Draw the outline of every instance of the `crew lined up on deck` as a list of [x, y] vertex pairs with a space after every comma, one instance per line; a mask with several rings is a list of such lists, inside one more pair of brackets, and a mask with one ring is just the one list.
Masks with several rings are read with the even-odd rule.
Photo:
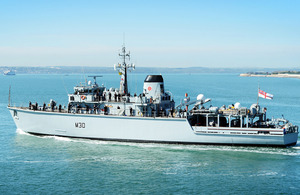
[[[84, 104], [83, 106], [79, 104], [75, 105], [75, 106], [70, 103], [68, 103], [67, 109], [62, 108], [62, 107], [61, 103], [57, 108], [55, 100], [51, 100], [49, 105], [51, 106], [47, 107], [45, 102], [42, 107], [39, 107], [37, 102], [33, 105], [30, 100], [29, 103], [29, 110], [40, 111], [47, 111], [56, 112], [54, 111], [63, 112], [73, 113], [88, 114], [99, 114], [103, 113], [105, 115], [111, 114], [109, 112], [109, 106], [104, 106], [102, 110], [96, 105], [98, 104], [93, 104], [93, 106], [89, 106], [88, 104]], [[167, 115], [166, 111], [161, 106], [158, 112], [156, 112], [155, 106], [151, 106], [151, 115], [148, 116], [151, 117], [174, 117], [174, 110], [172, 107]], [[134, 109], [130, 106], [129, 108], [130, 116], [135, 116], [134, 113]], [[181, 117], [184, 111], [180, 109], [179, 112], [179, 117]], [[120, 106], [118, 106], [117, 109], [120, 110]], [[144, 110], [144, 113], [146, 113], [146, 110]], [[142, 115], [146, 117], [146, 114]]]

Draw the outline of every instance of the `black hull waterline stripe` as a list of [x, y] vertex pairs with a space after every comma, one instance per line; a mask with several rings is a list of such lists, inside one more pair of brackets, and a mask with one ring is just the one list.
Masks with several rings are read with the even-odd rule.
[[296, 145], [297, 142], [291, 143], [286, 145], [282, 145], [264, 144], [247, 144], [219, 143], [215, 143], [195, 142], [182, 142], [170, 141], [166, 141], [146, 140], [142, 140], [124, 139], [120, 139], [100, 138], [96, 138], [82, 137], [70, 136], [58, 135], [46, 134], [30, 132], [27, 132], [27, 133], [38, 136], [50, 136], [63, 137], [79, 139], [97, 140], [106, 141], [111, 141], [124, 142], [143, 143], [152, 143], [171, 144], [190, 145], [218, 145], [237, 146], [245, 146], [264, 147], [278, 147], [285, 148], [289, 146], [293, 146]]

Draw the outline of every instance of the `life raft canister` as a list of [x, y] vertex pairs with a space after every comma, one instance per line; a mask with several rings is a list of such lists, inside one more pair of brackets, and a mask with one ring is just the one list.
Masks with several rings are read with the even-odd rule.
[[86, 98], [85, 94], [84, 96], [83, 94], [81, 97], [82, 100], [85, 100]]

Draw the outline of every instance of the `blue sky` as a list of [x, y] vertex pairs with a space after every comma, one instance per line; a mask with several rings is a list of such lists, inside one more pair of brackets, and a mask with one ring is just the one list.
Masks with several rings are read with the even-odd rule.
[[138, 67], [194, 67], [233, 68], [247, 67], [260, 68], [300, 68], [300, 1], [294, 0], [232, 0], [164, 1], [132, 1], [70, 0], [2, 0], [0, 4], [0, 66], [111, 66], [119, 61], [118, 54], [123, 43], [123, 34], [125, 34], [125, 43], [132, 55], [132, 61]]

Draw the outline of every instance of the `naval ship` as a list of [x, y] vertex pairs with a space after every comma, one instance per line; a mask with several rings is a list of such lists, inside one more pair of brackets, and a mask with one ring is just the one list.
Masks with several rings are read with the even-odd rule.
[[203, 94], [199, 94], [193, 102], [186, 93], [183, 103], [176, 105], [170, 92], [165, 91], [163, 75], [149, 75], [144, 79], [143, 94], [129, 94], [127, 72], [134, 69], [136, 65], [128, 63], [130, 56], [123, 45], [122, 52], [118, 55], [122, 58], [122, 63], [113, 66], [120, 76], [120, 88], [108, 88], [103, 85], [98, 85], [96, 79], [100, 76], [92, 76], [94, 80], [74, 87], [74, 92], [68, 95], [68, 107], [63, 107], [51, 99], [49, 104], [39, 105], [29, 103], [29, 107], [15, 107], [8, 105], [9, 110], [18, 129], [31, 134], [37, 135], [58, 136], [76, 138], [132, 142], [170, 143], [177, 144], [208, 144], [264, 146], [276, 146], [283, 147], [296, 145], [298, 137], [298, 127], [283, 118], [273, 119], [266, 118], [267, 109], [262, 107], [257, 103], [248, 108], [237, 103], [227, 107], [223, 106], [219, 107], [207, 106], [211, 99], [205, 98]]

